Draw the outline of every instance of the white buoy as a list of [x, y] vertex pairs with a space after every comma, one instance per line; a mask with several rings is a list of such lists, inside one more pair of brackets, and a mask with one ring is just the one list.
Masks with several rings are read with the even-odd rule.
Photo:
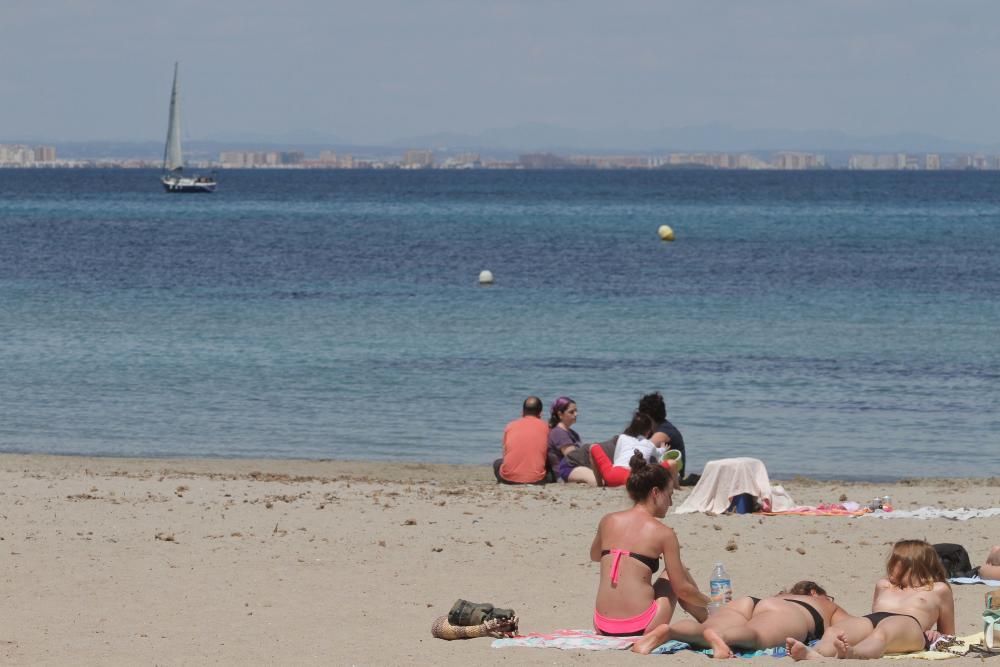
[[491, 271], [487, 270], [482, 270], [479, 275], [479, 284], [484, 285], [491, 285], [494, 281], [494, 277]]
[[661, 225], [658, 229], [658, 235], [661, 240], [671, 242], [675, 240], [674, 232], [670, 226], [666, 225]]

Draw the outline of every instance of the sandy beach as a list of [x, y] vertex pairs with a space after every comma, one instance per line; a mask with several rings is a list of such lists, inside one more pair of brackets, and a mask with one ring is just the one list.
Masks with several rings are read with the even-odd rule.
[[[448, 642], [430, 637], [430, 624], [459, 597], [516, 609], [524, 632], [590, 627], [598, 566], [589, 561], [588, 550], [599, 516], [628, 505], [624, 490], [557, 485], [542, 488], [498, 486], [487, 467], [321, 461], [133, 459], [0, 455], [0, 552], [4, 564], [0, 613], [0, 661], [4, 664], [367, 664], [637, 664], [662, 660], [695, 664], [707, 659], [695, 654], [644, 657], [621, 651], [583, 652], [548, 649], [491, 649], [489, 638]], [[851, 613], [865, 614], [891, 543], [905, 537], [964, 544], [977, 563], [1000, 537], [1000, 517], [965, 521], [745, 515], [667, 515], [666, 522], [678, 531], [684, 560], [699, 583], [706, 586], [713, 563], [721, 559], [733, 577], [736, 594], [768, 595], [802, 578], [819, 580]], [[899, 509], [1000, 506], [1000, 479], [908, 480], [892, 484], [825, 482], [798, 478], [780, 482], [797, 503], [812, 504], [890, 494]], [[958, 634], [977, 632], [985, 586], [955, 586]], [[682, 488], [673, 498], [677, 506], [691, 490]]]

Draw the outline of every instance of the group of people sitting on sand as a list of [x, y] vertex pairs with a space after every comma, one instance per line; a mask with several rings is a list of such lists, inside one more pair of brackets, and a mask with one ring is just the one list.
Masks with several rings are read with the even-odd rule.
[[498, 482], [506, 484], [542, 484], [559, 481], [580, 483], [592, 486], [623, 486], [630, 474], [629, 462], [635, 451], [640, 451], [648, 462], [661, 466], [680, 484], [693, 484], [698, 476], [684, 477], [685, 449], [683, 435], [668, 419], [665, 401], [659, 391], [642, 396], [630, 422], [621, 434], [601, 443], [584, 443], [574, 427], [578, 417], [578, 406], [572, 398], [563, 395], [552, 402], [547, 424], [542, 418], [543, 404], [537, 396], [529, 396], [522, 405], [522, 417], [507, 424], [503, 436], [503, 457], [494, 461], [494, 473]]
[[[835, 603], [834, 597], [813, 581], [800, 581], [788, 590], [764, 598], [739, 597], [708, 614], [709, 597], [702, 593], [681, 560], [677, 534], [662, 521], [669, 509], [676, 479], [661, 466], [650, 463], [643, 452], [636, 450], [630, 461], [630, 472], [625, 485], [634, 505], [629, 509], [605, 515], [599, 523], [589, 556], [602, 566], [593, 623], [597, 633], [614, 636], [640, 636], [631, 650], [647, 654], [671, 638], [699, 647], [711, 648], [714, 658], [732, 657], [734, 650], [758, 650], [784, 645], [795, 660], [836, 657], [862, 659], [923, 650], [941, 634], [955, 634], [954, 600], [944, 567], [934, 548], [923, 540], [905, 540], [895, 543], [886, 565], [886, 576], [876, 583], [871, 614], [855, 617]], [[1000, 577], [1000, 546], [994, 546], [979, 573], [982, 578]], [[670, 623], [677, 604], [694, 618]]]

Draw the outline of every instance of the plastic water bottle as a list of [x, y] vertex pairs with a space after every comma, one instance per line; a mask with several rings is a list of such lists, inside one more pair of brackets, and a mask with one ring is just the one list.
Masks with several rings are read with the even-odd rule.
[[720, 562], [715, 564], [711, 577], [709, 586], [710, 594], [710, 602], [708, 608], [708, 613], [712, 614], [717, 610], [732, 600], [732, 582], [722, 563]]

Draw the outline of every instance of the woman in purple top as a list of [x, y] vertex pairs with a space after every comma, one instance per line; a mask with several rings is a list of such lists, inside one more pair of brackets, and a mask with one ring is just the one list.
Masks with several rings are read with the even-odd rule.
[[578, 464], [566, 456], [581, 447], [581, 439], [579, 435], [572, 427], [576, 423], [578, 412], [577, 405], [571, 398], [563, 396], [556, 399], [552, 404], [549, 422], [550, 429], [548, 439], [549, 457], [553, 464], [553, 469], [563, 481], [583, 483], [593, 486], [597, 486], [597, 479], [592, 469]]

